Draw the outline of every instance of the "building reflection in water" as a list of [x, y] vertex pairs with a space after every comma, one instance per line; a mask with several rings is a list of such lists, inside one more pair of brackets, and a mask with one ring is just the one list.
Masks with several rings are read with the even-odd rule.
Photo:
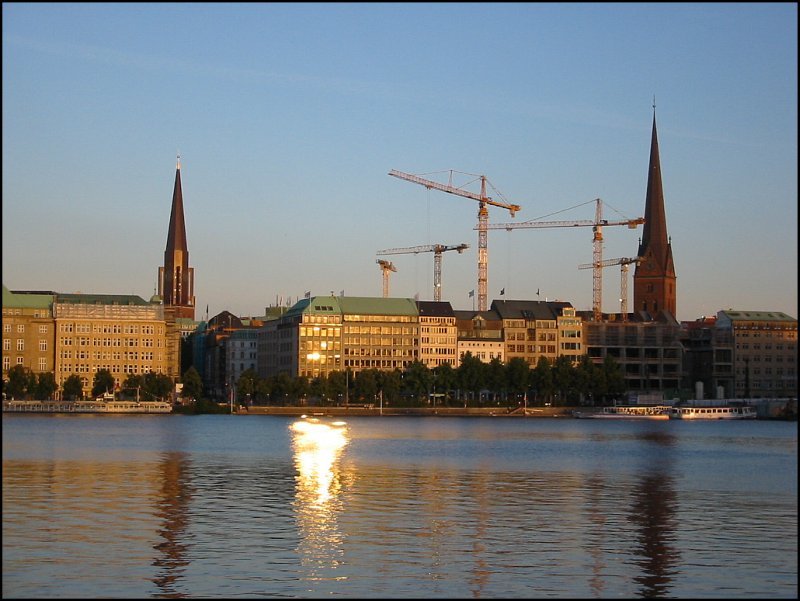
[[653, 454], [647, 454], [650, 470], [644, 469], [641, 478], [633, 492], [629, 519], [637, 526], [636, 564], [642, 569], [642, 574], [635, 576], [634, 581], [640, 585], [639, 595], [644, 598], [669, 596], [670, 584], [677, 571], [679, 553], [675, 545], [677, 526], [676, 520], [677, 500], [674, 485], [674, 479], [670, 473], [669, 456], [665, 451], [675, 443], [675, 436], [664, 432], [649, 432], [640, 437], [654, 444]]
[[186, 596], [177, 590], [176, 586], [189, 562], [186, 558], [187, 546], [185, 542], [188, 523], [188, 514], [191, 492], [188, 482], [190, 463], [185, 453], [169, 452], [164, 454], [159, 466], [162, 476], [162, 481], [155, 507], [155, 514], [161, 521], [161, 527], [157, 534], [164, 540], [153, 547], [160, 553], [152, 564], [159, 571], [152, 580], [160, 590], [159, 598], [177, 598]]
[[338, 579], [343, 577], [334, 572], [342, 564], [343, 538], [338, 526], [337, 517], [342, 507], [340, 496], [343, 478], [340, 469], [341, 454], [348, 443], [348, 433], [346, 423], [341, 421], [325, 422], [315, 418], [305, 418], [292, 423], [291, 428], [295, 467], [297, 471], [296, 482], [295, 512], [300, 534], [300, 541], [298, 549], [302, 564], [308, 571], [306, 578], [310, 580]]

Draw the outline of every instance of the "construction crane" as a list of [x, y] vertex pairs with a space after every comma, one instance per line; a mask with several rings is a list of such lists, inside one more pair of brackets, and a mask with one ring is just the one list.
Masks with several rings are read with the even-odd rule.
[[376, 262], [378, 263], [382, 271], [383, 279], [383, 298], [388, 298], [389, 294], [389, 278], [390, 272], [396, 272], [397, 270], [393, 263], [389, 261], [378, 259]]
[[452, 175], [454, 171], [450, 170], [449, 184], [443, 184], [417, 176], [395, 170], [391, 170], [388, 174], [395, 177], [433, 189], [479, 201], [478, 220], [478, 248], [478, 311], [487, 311], [488, 250], [487, 241], [488, 212], [486, 205], [494, 206], [507, 209], [513, 218], [517, 211], [521, 210], [521, 206], [504, 202], [497, 201], [487, 196], [486, 191], [487, 178], [483, 175], [477, 176], [482, 184], [480, 194], [474, 193], [452, 185]]
[[[509, 230], [517, 228], [542, 228], [591, 226], [593, 230], [593, 313], [593, 319], [598, 322], [601, 316], [602, 276], [602, 245], [603, 239], [602, 228], [606, 226], [619, 226], [624, 225], [631, 229], [635, 229], [639, 225], [644, 223], [644, 218], [639, 218], [611, 221], [603, 219], [602, 200], [598, 198], [590, 201], [596, 203], [595, 220], [555, 221], [540, 221], [534, 220], [525, 222], [493, 224], [486, 225], [487, 229], [504, 229]], [[563, 210], [569, 210], [589, 203], [588, 202]]]
[[434, 277], [433, 281], [434, 291], [434, 301], [438, 302], [441, 301], [441, 275], [442, 253], [448, 251], [455, 250], [460, 254], [470, 246], [466, 244], [462, 244], [455, 246], [448, 246], [440, 244], [429, 245], [401, 248], [388, 249], [376, 252], [379, 255], [402, 254], [417, 254], [421, 252], [434, 252]]
[[[632, 258], [620, 258], [603, 260], [598, 264], [592, 263], [582, 264], [578, 266], [579, 269], [600, 268], [616, 265], [621, 265], [621, 270], [620, 299], [622, 321], [627, 321], [628, 311], [627, 307], [628, 291], [628, 266], [633, 263], [637, 264], [642, 261], [642, 257], [634, 257]], [[595, 301], [596, 310], [600, 313], [602, 300], [600, 296]], [[595, 316], [595, 320], [599, 320], [599, 316]]]

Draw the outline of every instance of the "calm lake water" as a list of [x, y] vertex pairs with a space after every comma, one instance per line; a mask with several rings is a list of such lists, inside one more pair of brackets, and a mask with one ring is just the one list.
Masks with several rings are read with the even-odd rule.
[[797, 594], [797, 423], [768, 421], [650, 422], [530, 418], [349, 417], [344, 425], [296, 423], [298, 418], [271, 416], [153, 416], [3, 415], [3, 526], [2, 597], [170, 597], [517, 598], [614, 597], [795, 598]]

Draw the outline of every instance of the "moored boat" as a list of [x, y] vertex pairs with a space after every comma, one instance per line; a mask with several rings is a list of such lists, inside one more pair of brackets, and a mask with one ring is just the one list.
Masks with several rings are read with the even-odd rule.
[[124, 401], [120, 400], [106, 401], [93, 400], [77, 401], [65, 401], [49, 400], [45, 401], [25, 400], [4, 400], [3, 405], [3, 412], [44, 413], [132, 413], [136, 414], [147, 413], [172, 413], [172, 405], [164, 401]]
[[687, 405], [689, 406], [676, 406], [671, 408], [669, 414], [669, 419], [694, 420], [720, 420], [743, 419], [756, 419], [757, 413], [755, 408], [747, 405], [702, 406]]
[[588, 412], [577, 411], [572, 414], [577, 418], [586, 419], [634, 419], [665, 420], [670, 418], [669, 411], [671, 407], [667, 405], [618, 405], [603, 407], [600, 411]]

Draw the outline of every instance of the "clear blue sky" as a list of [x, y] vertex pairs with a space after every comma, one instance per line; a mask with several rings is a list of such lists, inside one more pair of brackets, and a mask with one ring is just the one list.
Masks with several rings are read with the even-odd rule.
[[[350, 296], [382, 296], [377, 250], [431, 244], [470, 244], [468, 252], [443, 254], [443, 297], [457, 309], [471, 309], [477, 278], [477, 203], [387, 176], [391, 168], [445, 182], [447, 170], [485, 175], [506, 200], [523, 206], [514, 221], [593, 219], [594, 204], [558, 213], [600, 197], [606, 204], [606, 219], [643, 216], [654, 96], [666, 209], [678, 280], [678, 319], [691, 320], [726, 308], [783, 311], [797, 318], [797, 4], [727, 4], [33, 4], [3, 3], [3, 89], [2, 280], [11, 289], [152, 296], [164, 257], [177, 153], [181, 155], [186, 226], [199, 318], [223, 311], [256, 316], [278, 300], [341, 291]], [[592, 308], [592, 274], [576, 267], [592, 260], [591, 228], [489, 231], [488, 302], [496, 298], [569, 301], [581, 311]], [[389, 256], [399, 270], [390, 277], [390, 295], [432, 299], [433, 253]], [[604, 258], [635, 256], [641, 229], [605, 228]], [[603, 310], [619, 311], [620, 269], [604, 269]], [[489, 223], [512, 222], [509, 213], [490, 206]]]

